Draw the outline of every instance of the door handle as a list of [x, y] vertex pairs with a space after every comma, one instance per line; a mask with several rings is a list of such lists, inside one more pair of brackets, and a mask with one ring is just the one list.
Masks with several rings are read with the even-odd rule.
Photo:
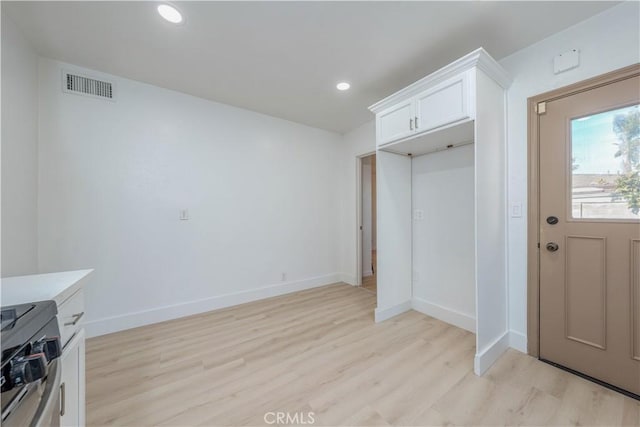
[[60, 384], [60, 416], [64, 416], [66, 411], [66, 390], [65, 383]]
[[413, 122], [413, 118], [410, 118], [409, 122], [410, 124], [410, 130], [414, 130]]
[[559, 249], [559, 245], [557, 243], [553, 242], [550, 242], [546, 244], [546, 249], [551, 252], [554, 252], [558, 250]]
[[65, 321], [64, 326], [75, 326], [80, 320], [83, 316], [84, 316], [85, 312], [81, 312], [73, 315], [74, 320], [70, 322], [66, 322]]

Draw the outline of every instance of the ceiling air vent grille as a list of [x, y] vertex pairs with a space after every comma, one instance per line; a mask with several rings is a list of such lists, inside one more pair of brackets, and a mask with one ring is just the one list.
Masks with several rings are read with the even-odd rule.
[[63, 72], [63, 89], [65, 92], [79, 94], [103, 99], [114, 100], [114, 90], [113, 83], [106, 81], [99, 80], [80, 75], [67, 72]]

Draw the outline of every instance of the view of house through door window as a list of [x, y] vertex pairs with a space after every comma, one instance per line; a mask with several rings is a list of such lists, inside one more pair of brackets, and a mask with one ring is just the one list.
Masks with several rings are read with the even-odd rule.
[[640, 110], [638, 104], [577, 118], [571, 120], [571, 151], [572, 171], [571, 180], [572, 196], [571, 207], [573, 219], [640, 219], [640, 195], [638, 191], [640, 184], [640, 159], [638, 146], [640, 142]]
[[640, 75], [636, 75], [546, 102], [543, 108], [539, 108], [539, 171], [540, 353], [540, 358], [590, 377], [626, 392], [640, 396], [640, 219], [640, 114], [638, 106], [640, 99]]
[[361, 158], [361, 249], [362, 287], [371, 291], [376, 292], [377, 288], [377, 258], [376, 243], [377, 239], [376, 232], [376, 154]]

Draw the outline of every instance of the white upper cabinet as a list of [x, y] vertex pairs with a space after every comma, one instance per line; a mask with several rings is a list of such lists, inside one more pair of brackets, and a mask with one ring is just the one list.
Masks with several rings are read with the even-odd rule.
[[[456, 125], [475, 121], [475, 107], [477, 103], [476, 83], [477, 70], [481, 70], [502, 87], [508, 87], [510, 80], [506, 73], [484, 50], [480, 48], [371, 106], [370, 110], [376, 114], [377, 146], [396, 152], [410, 152], [407, 148], [416, 144], [401, 144], [436, 132], [440, 135], [436, 138], [429, 136], [436, 146], [432, 147], [438, 149], [440, 145], [447, 146], [449, 137], [449, 129]], [[451, 130], [458, 133], [462, 131]]]
[[472, 106], [473, 104], [469, 88], [470, 82], [469, 72], [465, 72], [455, 77], [424, 91], [414, 98], [416, 114], [414, 125], [418, 133], [434, 129], [439, 127], [471, 118], [473, 112]]
[[376, 124], [377, 128], [377, 139], [379, 145], [404, 138], [413, 134], [414, 132], [415, 109], [413, 99], [405, 102], [394, 105], [386, 110], [381, 112], [378, 116]]
[[426, 89], [416, 95], [394, 104], [376, 114], [377, 142], [378, 146], [409, 138], [417, 134], [421, 134], [454, 123], [473, 118], [474, 93], [470, 90], [472, 78], [468, 70]]

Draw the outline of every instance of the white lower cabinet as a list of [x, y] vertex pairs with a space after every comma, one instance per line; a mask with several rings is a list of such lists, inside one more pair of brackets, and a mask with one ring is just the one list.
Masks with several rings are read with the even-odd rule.
[[85, 423], [85, 332], [83, 325], [85, 311], [83, 287], [63, 300], [58, 306], [58, 318], [63, 348], [61, 359], [62, 370], [61, 375], [60, 404], [61, 426], [70, 427], [83, 427]]
[[6, 305], [13, 305], [30, 303], [34, 301], [53, 300], [57, 306], [57, 315], [62, 353], [58, 360], [61, 371], [61, 380], [59, 400], [60, 406], [60, 422], [61, 426], [85, 427], [85, 332], [84, 328], [85, 312], [84, 289], [88, 277], [93, 270], [92, 269], [2, 278], [2, 302]]
[[64, 427], [76, 427], [85, 425], [85, 330], [81, 328], [64, 349], [61, 357], [62, 373], [60, 389], [60, 425]]

